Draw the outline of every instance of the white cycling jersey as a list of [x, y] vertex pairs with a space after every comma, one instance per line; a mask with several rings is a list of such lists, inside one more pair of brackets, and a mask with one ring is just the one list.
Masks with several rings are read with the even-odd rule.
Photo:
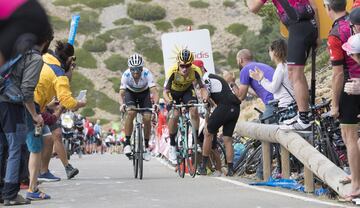
[[150, 70], [146, 68], [143, 68], [143, 70], [141, 74], [141, 76], [137, 83], [135, 81], [130, 71], [130, 69], [128, 69], [123, 73], [121, 81], [120, 90], [122, 90], [129, 89], [130, 91], [138, 93], [146, 90], [149, 88], [156, 86], [155, 82], [154, 81], [153, 76]]

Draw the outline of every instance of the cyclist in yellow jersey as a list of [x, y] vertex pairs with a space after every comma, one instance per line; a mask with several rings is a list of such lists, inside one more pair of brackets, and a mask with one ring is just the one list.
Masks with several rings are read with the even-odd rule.
[[[202, 73], [201, 69], [194, 65], [192, 63], [194, 59], [194, 55], [187, 49], [182, 49], [177, 56], [177, 64], [172, 67], [167, 71], [166, 76], [166, 80], [164, 86], [164, 98], [166, 102], [170, 104], [177, 103], [177, 104], [184, 103], [197, 103], [197, 99], [193, 83], [199, 84], [200, 88], [201, 96], [203, 100], [207, 100], [208, 96], [207, 90], [206, 90], [202, 80]], [[175, 140], [177, 132], [177, 124], [179, 116], [179, 110], [175, 110], [169, 113], [170, 117], [169, 116], [168, 124], [170, 136], [170, 141], [169, 158], [172, 163], [176, 165], [176, 144]], [[196, 135], [199, 128], [199, 117], [197, 109], [194, 107], [189, 109], [191, 118], [191, 122], [196, 131]]]

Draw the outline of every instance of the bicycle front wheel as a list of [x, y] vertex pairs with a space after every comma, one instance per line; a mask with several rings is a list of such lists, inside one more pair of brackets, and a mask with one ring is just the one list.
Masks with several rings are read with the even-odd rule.
[[198, 155], [197, 148], [197, 133], [193, 127], [192, 126], [190, 122], [189, 121], [187, 128], [187, 133], [186, 137], [187, 141], [187, 152], [186, 163], [190, 176], [195, 177], [196, 175]]
[[133, 166], [134, 174], [134, 178], [137, 178], [138, 176], [138, 168], [139, 166], [137, 152], [138, 152], [137, 148], [138, 148], [137, 144], [138, 140], [137, 140], [135, 132], [134, 131], [133, 137], [132, 148], [132, 152]]
[[143, 139], [141, 131], [141, 130], [140, 126], [137, 133], [138, 133], [138, 155], [139, 171], [138, 169], [139, 173], [139, 179], [141, 180], [143, 177], [143, 151], [144, 153], [143, 144]]

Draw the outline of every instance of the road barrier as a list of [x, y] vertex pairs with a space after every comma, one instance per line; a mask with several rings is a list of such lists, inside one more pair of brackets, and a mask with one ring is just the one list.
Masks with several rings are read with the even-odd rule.
[[236, 128], [237, 133], [243, 136], [262, 141], [264, 179], [270, 178], [271, 170], [270, 143], [279, 143], [281, 146], [281, 151], [282, 173], [284, 177], [288, 178], [290, 174], [289, 152], [302, 162], [305, 167], [304, 169], [305, 189], [306, 192], [314, 192], [314, 183], [313, 174], [314, 174], [330, 187], [341, 196], [343, 197], [347, 195], [351, 192], [351, 184], [342, 185], [338, 180], [345, 178], [347, 175], [342, 169], [338, 167], [322, 154], [318, 151], [302, 137], [297, 132], [280, 130], [278, 125], [261, 124], [249, 122], [238, 122]]

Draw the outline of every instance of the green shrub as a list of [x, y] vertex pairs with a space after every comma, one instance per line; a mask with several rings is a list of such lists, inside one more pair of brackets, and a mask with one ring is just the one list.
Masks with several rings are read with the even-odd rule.
[[208, 24], [204, 24], [206, 25], [201, 25], [197, 28], [202, 29], [208, 29], [211, 36], [213, 35], [216, 29], [216, 27], [212, 25]]
[[189, 2], [189, 5], [194, 8], [205, 8], [209, 7], [209, 3], [201, 1], [202, 0], [195, 0], [197, 1], [193, 1]]
[[229, 52], [227, 58], [227, 64], [231, 66], [233, 68], [238, 68], [238, 65], [236, 60], [236, 56], [239, 49], [239, 47], [238, 47], [234, 49], [233, 49], [230, 51]]
[[104, 62], [107, 68], [112, 71], [125, 71], [127, 68], [127, 58], [124, 57], [118, 54], [114, 54], [104, 61]]
[[172, 28], [172, 24], [170, 22], [166, 21], [157, 21], [159, 22], [155, 22], [154, 24], [156, 28], [158, 31], [167, 32]]
[[91, 53], [81, 48], [75, 50], [75, 54], [77, 57], [77, 58], [76, 62], [78, 66], [85, 68], [95, 68], [97, 67], [97, 63], [96, 60]]
[[53, 3], [58, 6], [70, 6], [74, 4], [83, 4], [89, 7], [94, 9], [98, 8], [102, 8], [118, 4], [123, 3], [124, 3], [124, 0], [100, 0], [102, 1], [96, 0], [55, 0]]
[[119, 103], [115, 101], [110, 98], [105, 94], [103, 92], [97, 91], [95, 90], [93, 95], [92, 95], [95, 100], [96, 105], [97, 107], [110, 113], [115, 115], [119, 115], [120, 114], [119, 107], [120, 109]]
[[56, 16], [50, 16], [50, 20], [53, 27], [55, 31], [64, 30], [69, 29], [70, 28], [70, 24], [69, 22], [62, 19]]
[[173, 24], [177, 27], [182, 26], [180, 25], [188, 26], [193, 25], [193, 21], [191, 19], [185, 18], [179, 17], [181, 18], [178, 18], [173, 21]]
[[[74, 71], [73, 76], [71, 83], [71, 89], [75, 96], [76, 95], [78, 94], [80, 90], [82, 90], [86, 89], [87, 91], [87, 103], [86, 108], [82, 109], [87, 112], [85, 113], [90, 113], [89, 116], [94, 116], [92, 115], [91, 114], [91, 110], [96, 107], [110, 113], [118, 115], [119, 113], [119, 104], [113, 100], [111, 99], [105, 94], [94, 89], [94, 85], [91, 80], [90, 80], [83, 75], [78, 72]], [[85, 110], [86, 109], [91, 109], [89, 110]]]
[[88, 40], [83, 44], [83, 48], [88, 51], [91, 52], [103, 52], [107, 50], [107, 48], [106, 44], [104, 40], [99, 38], [95, 38], [97, 39]]
[[134, 23], [134, 21], [128, 18], [121, 18], [119, 19], [114, 21], [113, 23], [116, 25], [130, 25]]
[[108, 81], [112, 82], [113, 86], [112, 86], [115, 92], [118, 93], [119, 93], [120, 89], [121, 79], [116, 77], [110, 77], [112, 78], [108, 78]]
[[165, 81], [165, 76], [159, 76], [157, 79], [157, 84], [162, 88], [163, 88]]
[[83, 6], [75, 6], [70, 8], [71, 13], [81, 12], [83, 10]]
[[223, 6], [233, 8], [235, 7], [236, 2], [227, 0], [226, 0], [223, 2]]
[[88, 35], [94, 33], [99, 33], [101, 27], [101, 23], [98, 20], [99, 14], [93, 11], [81, 11], [80, 14], [80, 21], [78, 27], [78, 32], [82, 34]]
[[130, 38], [131, 39], [135, 39], [145, 34], [148, 34], [152, 32], [151, 28], [147, 26], [143, 25], [132, 25], [134, 26], [129, 26], [117, 28], [108, 31], [107, 33], [109, 33], [111, 38], [116, 39], [123, 39], [126, 37]]
[[154, 39], [147, 37], [140, 37], [134, 40], [135, 44], [135, 50], [146, 57], [149, 61], [154, 62], [159, 64], [163, 64], [163, 58], [162, 51], [160, 47], [158, 42]]
[[106, 119], [100, 119], [100, 124], [103, 125], [110, 123], [110, 120]]
[[151, 21], [160, 20], [166, 17], [166, 10], [162, 7], [158, 5], [153, 5], [138, 3], [130, 3], [132, 4], [128, 4], [127, 11], [128, 16], [132, 18], [132, 19], [144, 21]]
[[98, 39], [100, 39], [106, 42], [110, 42], [114, 40], [113, 39], [111, 35], [111, 32], [107, 32], [109, 31], [106, 32], [101, 34], [96, 37]]
[[81, 115], [87, 117], [91, 117], [95, 115], [95, 111], [91, 108], [86, 108], [88, 107], [84, 108], [81, 112]]
[[71, 84], [71, 90], [74, 94], [76, 97], [80, 90], [88, 90], [88, 92], [92, 90], [94, 87], [94, 85], [91, 80], [90, 80], [83, 75], [76, 71], [74, 71], [73, 74]]
[[239, 37], [240, 36], [246, 31], [247, 31], [248, 27], [245, 25], [237, 23], [234, 23], [230, 25], [226, 28], [226, 31], [234, 35]]
[[225, 54], [224, 56], [221, 52], [217, 51], [214, 51], [213, 54], [213, 58], [215, 62], [224, 61], [222, 60], [226, 59]]

